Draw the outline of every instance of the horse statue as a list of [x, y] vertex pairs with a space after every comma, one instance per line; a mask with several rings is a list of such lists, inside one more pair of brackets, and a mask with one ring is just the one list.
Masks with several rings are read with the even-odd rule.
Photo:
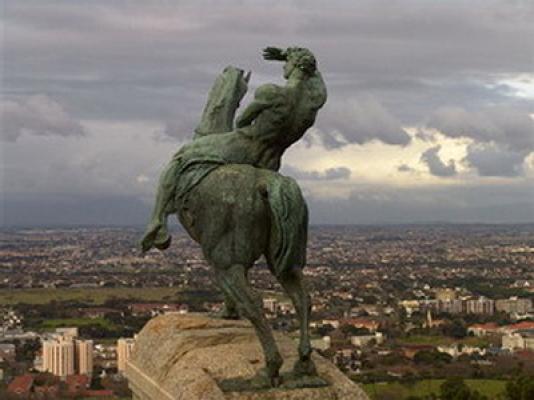
[[281, 385], [280, 369], [283, 363], [271, 329], [262, 311], [262, 301], [249, 284], [246, 273], [263, 254], [270, 269], [294, 304], [300, 327], [299, 357], [293, 369], [293, 375], [297, 377], [316, 376], [309, 336], [309, 323], [311, 300], [303, 281], [303, 269], [305, 265], [308, 223], [307, 205], [296, 181], [277, 172], [284, 151], [303, 136], [306, 130], [313, 125], [317, 113], [326, 101], [326, 89], [313, 54], [307, 49], [293, 47], [286, 50], [269, 47], [264, 50], [264, 59], [283, 61], [286, 86], [264, 84], [255, 91], [254, 99], [238, 117], [234, 129], [234, 116], [247, 89], [250, 75], [234, 67], [227, 67], [214, 83], [193, 140], [178, 151], [161, 175], [152, 218], [141, 243], [144, 252], [153, 247], [163, 250], [169, 246], [171, 238], [167, 230], [167, 215], [175, 214], [190, 236], [199, 244], [208, 263], [214, 268], [216, 281], [223, 293], [225, 301], [222, 318], [247, 318], [255, 329], [264, 353], [266, 365], [258, 379], [263, 380], [268, 387]]

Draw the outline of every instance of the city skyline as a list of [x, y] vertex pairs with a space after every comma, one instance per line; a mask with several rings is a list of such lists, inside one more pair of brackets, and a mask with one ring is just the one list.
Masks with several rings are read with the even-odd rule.
[[401, 1], [334, 1], [327, 8], [322, 2], [269, 2], [269, 6], [253, 1], [227, 2], [150, 2], [19, 2], [3, 0], [4, 48], [1, 139], [1, 225], [141, 225], [147, 220], [159, 172], [177, 148], [191, 136], [214, 78], [228, 63], [252, 71], [250, 93], [263, 82], [281, 82], [281, 66], [261, 60], [261, 48], [269, 45], [310, 47], [315, 53], [329, 89], [329, 100], [303, 142], [292, 147], [283, 161], [282, 173], [296, 177], [305, 192], [313, 224], [348, 224], [446, 222], [518, 223], [534, 221], [534, 45], [530, 39], [534, 34], [534, 4], [526, 1], [423, 2], [419, 0]]

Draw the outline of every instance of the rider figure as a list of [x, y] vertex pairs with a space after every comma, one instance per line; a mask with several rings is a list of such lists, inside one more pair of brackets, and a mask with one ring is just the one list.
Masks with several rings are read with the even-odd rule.
[[236, 120], [236, 129], [230, 132], [213, 133], [197, 137], [178, 151], [161, 175], [151, 221], [141, 243], [142, 250], [146, 251], [154, 246], [160, 249], [166, 249], [170, 244], [171, 238], [167, 229], [167, 216], [177, 211], [181, 199], [205, 176], [215, 168], [224, 164], [246, 164], [278, 171], [282, 154], [292, 144], [301, 138], [307, 129], [313, 125], [317, 113], [326, 100], [326, 88], [320, 74], [317, 70], [315, 57], [309, 50], [301, 48], [289, 48], [285, 51], [277, 48], [269, 47], [264, 50], [264, 59], [284, 61], [284, 78], [288, 80], [285, 86], [266, 84], [259, 87], [255, 92], [254, 99]]

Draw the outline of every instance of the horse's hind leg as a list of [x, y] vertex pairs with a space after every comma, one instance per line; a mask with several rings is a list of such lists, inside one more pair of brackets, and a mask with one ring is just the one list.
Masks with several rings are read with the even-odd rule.
[[276, 344], [270, 327], [263, 313], [261, 302], [258, 296], [255, 296], [246, 278], [246, 269], [243, 265], [237, 264], [228, 268], [216, 270], [217, 277], [223, 291], [233, 302], [237, 307], [240, 314], [250, 320], [255, 329], [266, 358], [266, 365], [267, 377], [271, 386], [277, 386], [281, 383], [279, 371], [283, 361]]
[[[224, 299], [223, 309], [218, 317], [225, 319], [231, 319], [235, 320], [240, 319], [236, 303], [228, 293], [222, 288]], [[216, 275], [217, 283], [218, 287], [223, 288], [224, 285], [220, 278], [218, 274]]]
[[309, 334], [309, 323], [311, 308], [311, 300], [308, 291], [303, 282], [303, 273], [301, 268], [289, 269], [281, 275], [278, 279], [280, 283], [292, 301], [294, 305], [299, 319], [300, 327], [299, 360], [295, 363], [293, 372], [295, 376], [312, 376], [317, 374], [314, 363], [311, 359], [311, 355], [312, 351]]

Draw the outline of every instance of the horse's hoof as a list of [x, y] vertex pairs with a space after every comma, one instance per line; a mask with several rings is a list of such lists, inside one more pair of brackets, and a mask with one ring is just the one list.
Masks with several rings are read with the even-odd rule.
[[300, 359], [295, 362], [293, 369], [293, 374], [295, 377], [314, 376], [318, 376], [317, 371], [314, 362], [310, 359], [302, 360]]
[[270, 380], [271, 387], [276, 388], [280, 386], [283, 382], [283, 380], [281, 376], [279, 375], [277, 376], [271, 377]]
[[141, 248], [141, 252], [143, 255], [150, 250], [153, 246], [153, 242], [147, 238], [144, 238], [141, 242], [140, 244]]
[[256, 375], [250, 379], [249, 384], [250, 382], [250, 387], [256, 390], [267, 389], [280, 386], [282, 382], [282, 378], [280, 377], [278, 373], [272, 374], [267, 368], [263, 368], [258, 371]]
[[221, 311], [212, 313], [214, 314], [211, 315], [215, 318], [223, 319], [228, 320], [240, 320], [241, 318], [237, 311], [234, 311], [228, 310], [225, 306]]
[[169, 234], [166, 239], [162, 242], [156, 241], [153, 246], [160, 250], [165, 250], [169, 248], [171, 244], [172, 240], [172, 238]]
[[161, 228], [162, 228], [162, 224], [151, 224], [145, 233], [141, 241], [141, 249], [143, 253], [145, 253], [151, 249], [155, 244], [156, 239]]

